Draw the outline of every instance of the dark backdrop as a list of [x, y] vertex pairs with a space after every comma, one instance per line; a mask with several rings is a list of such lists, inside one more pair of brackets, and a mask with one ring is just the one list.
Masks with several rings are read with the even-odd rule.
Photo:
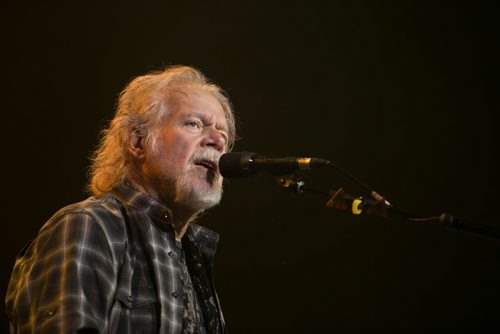
[[[195, 65], [228, 90], [237, 111], [241, 138], [235, 148], [270, 155], [309, 155], [330, 159], [371, 185], [400, 208], [431, 216], [446, 211], [500, 228], [498, 209], [499, 162], [497, 73], [498, 51], [498, 6], [495, 1], [454, 2], [430, 1], [163, 1], [159, 2], [111, 1], [16, 1], [4, 3], [1, 15], [2, 49], [2, 239], [1, 287], [4, 292], [16, 254], [58, 208], [85, 198], [86, 169], [99, 132], [112, 116], [117, 94], [132, 77], [171, 64]], [[216, 263], [216, 283], [231, 333], [358, 333], [378, 330], [404, 332], [497, 328], [500, 309], [500, 242], [428, 223], [411, 223], [399, 218], [353, 217], [347, 213], [324, 208], [324, 199], [308, 194], [297, 195], [280, 189], [271, 177], [262, 176], [226, 183], [224, 202], [205, 216], [202, 222], [222, 235]], [[341, 186], [349, 193], [366, 195], [361, 188], [336, 171], [312, 171], [302, 175], [309, 185], [326, 191]], [[1, 332], [8, 330], [3, 316]]]

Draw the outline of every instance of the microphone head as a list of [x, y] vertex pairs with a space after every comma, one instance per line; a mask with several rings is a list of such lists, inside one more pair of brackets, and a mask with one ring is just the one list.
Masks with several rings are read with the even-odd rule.
[[226, 153], [221, 156], [219, 160], [219, 170], [221, 174], [224, 178], [241, 177], [249, 176], [250, 174], [254, 174], [254, 172], [251, 168], [251, 163], [253, 160], [253, 158], [258, 154], [250, 152], [233, 152], [229, 153]]

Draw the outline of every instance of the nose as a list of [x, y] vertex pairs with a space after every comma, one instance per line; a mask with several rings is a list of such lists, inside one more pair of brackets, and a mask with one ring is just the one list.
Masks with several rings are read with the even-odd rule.
[[216, 129], [212, 128], [207, 128], [206, 130], [207, 132], [203, 138], [202, 143], [201, 143], [203, 147], [210, 147], [220, 152], [224, 152], [226, 148], [226, 140], [225, 136]]

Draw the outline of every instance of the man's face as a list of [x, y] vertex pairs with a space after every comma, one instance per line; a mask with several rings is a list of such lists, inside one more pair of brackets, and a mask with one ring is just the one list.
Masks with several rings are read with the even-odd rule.
[[163, 202], [175, 207], [181, 207], [196, 211], [204, 210], [215, 205], [220, 201], [222, 194], [222, 178], [218, 169], [219, 156], [225, 152], [228, 138], [228, 127], [223, 108], [216, 98], [201, 89], [191, 89], [187, 91], [169, 92], [169, 101], [174, 101], [171, 105], [171, 113], [157, 131], [157, 138], [156, 149], [146, 150], [145, 160], [142, 166], [143, 177], [149, 189], [150, 194]]

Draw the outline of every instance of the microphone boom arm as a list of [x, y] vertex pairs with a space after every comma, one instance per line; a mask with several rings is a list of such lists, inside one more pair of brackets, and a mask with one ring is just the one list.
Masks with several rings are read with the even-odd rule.
[[390, 212], [399, 216], [413, 222], [436, 222], [459, 231], [463, 231], [489, 238], [500, 240], [500, 230], [491, 226], [475, 222], [469, 219], [452, 215], [448, 213], [442, 213], [441, 215], [433, 217], [424, 217], [404, 211], [395, 208], [387, 202], [385, 198], [381, 196], [377, 199], [365, 198], [361, 196], [353, 196], [345, 193], [342, 187], [334, 191], [326, 192], [313, 189], [306, 187], [303, 181], [292, 176], [283, 176], [278, 179], [279, 185], [296, 193], [310, 192], [328, 198], [325, 207], [332, 208], [345, 211], [349, 210], [353, 215], [359, 215], [363, 214], [380, 216], [386, 218]]

